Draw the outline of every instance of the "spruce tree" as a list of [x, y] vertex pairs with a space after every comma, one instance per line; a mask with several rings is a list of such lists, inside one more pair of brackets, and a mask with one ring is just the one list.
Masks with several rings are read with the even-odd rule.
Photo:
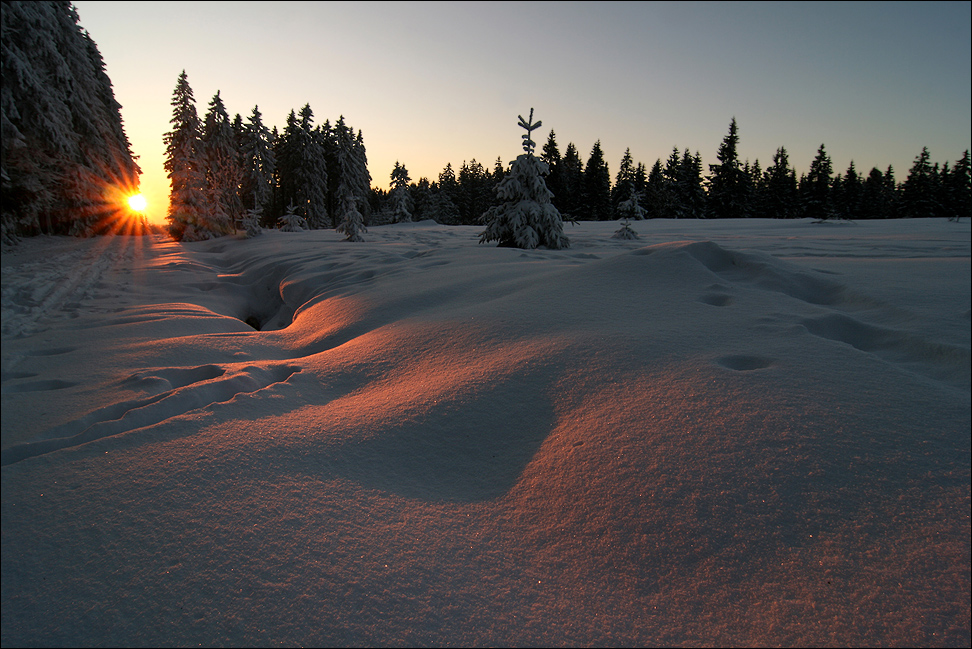
[[851, 161], [847, 170], [841, 178], [840, 188], [836, 190], [836, 178], [834, 191], [835, 209], [839, 218], [851, 220], [859, 219], [863, 212], [863, 183], [856, 169], [853, 161]]
[[276, 161], [272, 146], [272, 135], [264, 124], [258, 106], [255, 106], [243, 127], [240, 136], [240, 153], [242, 172], [240, 195], [245, 210], [258, 210], [263, 213], [271, 208]]
[[297, 193], [300, 177], [299, 167], [301, 162], [301, 141], [300, 126], [297, 116], [296, 111], [292, 109], [286, 119], [283, 130], [276, 139], [274, 151], [277, 164], [278, 184], [275, 212], [281, 215], [285, 213], [286, 209], [292, 204], [299, 210]]
[[584, 170], [583, 185], [583, 216], [591, 220], [610, 220], [614, 217], [611, 203], [611, 180], [608, 166], [604, 158], [599, 139], [592, 148], [591, 154]]
[[832, 175], [832, 164], [823, 144], [821, 144], [815, 158], [812, 162], [804, 183], [801, 184], [801, 191], [803, 202], [804, 217], [810, 218], [822, 221], [832, 218], [835, 214], [833, 207], [831, 192]]
[[908, 218], [918, 218], [934, 216], [938, 213], [939, 209], [937, 197], [935, 193], [935, 174], [932, 169], [929, 151], [925, 146], [917, 157], [902, 187], [900, 204], [901, 216]]
[[675, 146], [666, 162], [663, 172], [663, 184], [665, 189], [664, 194], [665, 201], [664, 210], [669, 218], [684, 218], [683, 202], [681, 192], [682, 188], [679, 183], [681, 160], [677, 146]]
[[474, 159], [468, 163], [464, 162], [460, 169], [458, 177], [458, 205], [460, 216], [460, 223], [470, 225], [477, 223], [482, 214], [492, 203], [490, 178], [482, 164]]
[[634, 183], [635, 166], [630, 152], [630, 148], [627, 148], [619, 166], [619, 170], [616, 176], [612, 192], [612, 205], [615, 215], [620, 215], [619, 205], [624, 201], [628, 201], [635, 190]]
[[168, 215], [170, 233], [177, 239], [192, 241], [209, 238], [216, 234], [209, 221], [210, 206], [207, 194], [207, 184], [205, 170], [205, 159], [201, 141], [201, 126], [196, 109], [192, 90], [188, 83], [186, 72], [183, 70], [178, 79], [171, 103], [173, 107], [172, 130], [165, 135], [166, 155], [164, 166], [170, 180], [170, 200]]
[[533, 109], [531, 108], [528, 120], [519, 115], [519, 126], [527, 131], [523, 138], [523, 152], [512, 164], [510, 172], [497, 188], [497, 194], [503, 200], [502, 204], [490, 208], [483, 216], [487, 228], [480, 236], [480, 243], [496, 241], [502, 246], [532, 249], [542, 246], [552, 249], [561, 249], [569, 246], [569, 240], [563, 233], [563, 224], [560, 214], [551, 202], [552, 195], [543, 180], [549, 169], [548, 165], [533, 154], [535, 143], [532, 139], [532, 131], [540, 127], [542, 122], [533, 123]]
[[[634, 180], [630, 179], [626, 181], [627, 189], [626, 193], [627, 197], [619, 203], [616, 209], [617, 217], [626, 221], [633, 220], [640, 220], [644, 219], [646, 215], [646, 211], [641, 205], [641, 198], [635, 188]], [[623, 235], [618, 238], [630, 238]]]
[[693, 156], [686, 147], [683, 153], [678, 172], [678, 197], [682, 204], [681, 214], [685, 218], [705, 218], [706, 196], [703, 185], [701, 157], [698, 152]]
[[323, 141], [324, 136], [322, 129], [313, 127], [313, 111], [308, 103], [299, 112], [299, 143], [295, 193], [297, 202], [310, 229], [319, 229], [327, 227], [327, 194], [328, 174]]
[[501, 181], [506, 177], [506, 170], [501, 157], [497, 157], [494, 167], [489, 179], [489, 194], [491, 198], [489, 205], [491, 207], [500, 204], [501, 201], [496, 194], [496, 189]]
[[439, 224], [448, 225], [456, 225], [461, 222], [458, 204], [460, 191], [459, 184], [450, 162], [446, 166], [439, 174], [437, 183], [433, 183], [429, 205], [429, 216]]
[[583, 189], [584, 167], [578, 151], [572, 141], [567, 147], [561, 162], [562, 171], [560, 180], [561, 184], [561, 196], [553, 198], [554, 203], [565, 219], [573, 221], [580, 217], [583, 207]]
[[361, 135], [355, 136], [353, 129], [345, 125], [343, 114], [333, 128], [336, 140], [339, 181], [337, 193], [338, 226], [337, 231], [346, 235], [346, 240], [354, 242], [363, 241], [363, 235], [366, 231], [362, 210], [364, 201], [370, 191], [370, 176], [367, 171], [367, 162]]
[[405, 166], [396, 161], [393, 169], [391, 173], [391, 190], [389, 195], [391, 216], [392, 222], [410, 222], [412, 219], [412, 202], [409, 193], [409, 184], [411, 180]]
[[968, 148], [963, 152], [963, 157], [956, 161], [954, 168], [945, 180], [945, 214], [949, 220], [957, 221], [962, 217], [972, 216], [972, 169], [970, 165], [970, 154]]
[[739, 138], [736, 121], [733, 116], [730, 125], [729, 132], [725, 137], [717, 152], [718, 164], [709, 164], [710, 175], [708, 179], [709, 185], [707, 196], [707, 210], [710, 218], [743, 218], [749, 216], [750, 207], [747, 201], [747, 186], [748, 177], [745, 173], [739, 160], [737, 150]]
[[207, 193], [210, 210], [208, 217], [210, 231], [214, 234], [224, 234], [232, 231], [240, 224], [243, 210], [239, 195], [239, 189], [242, 179], [242, 171], [235, 134], [218, 90], [210, 103], [204, 122], [201, 138], [203, 159], [206, 170]]
[[429, 213], [429, 206], [432, 195], [430, 182], [427, 177], [423, 177], [409, 187], [409, 192], [413, 209], [413, 220], [424, 220], [430, 218]]
[[284, 215], [279, 218], [279, 230], [286, 232], [301, 232], [307, 228], [306, 220], [300, 213], [299, 208], [292, 202], [288, 204]]
[[562, 213], [560, 202], [563, 197], [563, 171], [561, 163], [562, 158], [557, 144], [554, 130], [551, 130], [547, 140], [541, 152], [540, 159], [547, 164], [550, 171], [545, 180], [547, 186], [553, 194], [552, 202]]
[[664, 171], [660, 159], [657, 159], [647, 177], [643, 206], [645, 210], [646, 218], [670, 218], [672, 214], [670, 208], [670, 189], [664, 176]]
[[773, 218], [796, 218], [799, 214], [799, 204], [795, 171], [790, 167], [786, 147], [780, 147], [774, 155], [772, 165], [765, 171], [765, 187], [761, 209], [766, 217]]

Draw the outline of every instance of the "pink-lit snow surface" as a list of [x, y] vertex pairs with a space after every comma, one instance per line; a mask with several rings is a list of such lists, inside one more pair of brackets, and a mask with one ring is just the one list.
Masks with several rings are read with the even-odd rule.
[[970, 224], [928, 220], [820, 224], [807, 221], [656, 221], [632, 223], [640, 240], [612, 240], [617, 222], [566, 226], [571, 249], [526, 251], [477, 245], [477, 227], [446, 227], [427, 222], [370, 228], [366, 243], [346, 243], [335, 231], [266, 234], [182, 245], [158, 238], [31, 239], [3, 252], [2, 427], [2, 645], [969, 645], [970, 622]]

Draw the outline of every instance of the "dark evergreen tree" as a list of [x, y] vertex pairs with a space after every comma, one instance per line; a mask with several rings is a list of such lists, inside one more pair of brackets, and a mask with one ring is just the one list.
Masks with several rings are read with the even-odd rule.
[[584, 169], [583, 186], [583, 215], [586, 219], [598, 221], [613, 219], [613, 212], [611, 204], [611, 182], [609, 168], [604, 158], [599, 139], [592, 148], [591, 154]]
[[896, 181], [894, 173], [893, 166], [890, 164], [884, 174], [884, 179], [886, 191], [890, 198], [891, 206], [891, 216], [896, 217], [899, 215], [900, 205], [900, 199], [901, 189]]
[[639, 162], [635, 168], [634, 179], [635, 190], [639, 196], [644, 197], [647, 185], [647, 170], [644, 163]]
[[630, 148], [627, 148], [619, 166], [619, 168], [612, 191], [612, 208], [616, 217], [621, 218], [619, 215], [621, 212], [619, 207], [621, 203], [629, 201], [636, 190], [634, 181], [635, 167], [633, 159], [630, 152]]
[[460, 216], [460, 222], [465, 225], [471, 225], [479, 222], [481, 216], [493, 202], [490, 193], [492, 183], [489, 175], [481, 164], [474, 159], [468, 163], [464, 162], [460, 169], [458, 180], [457, 205]]
[[881, 219], [890, 217], [890, 200], [887, 194], [883, 173], [875, 167], [869, 173], [867, 178], [862, 182], [861, 193], [861, 206], [859, 218], [864, 219]]
[[459, 184], [450, 162], [440, 173], [437, 182], [433, 184], [429, 206], [429, 218], [433, 219], [438, 223], [446, 225], [455, 225], [460, 223], [461, 219], [457, 203], [459, 199]]
[[835, 217], [833, 206], [831, 192], [831, 185], [832, 163], [825, 151], [824, 145], [821, 144], [807, 174], [805, 185], [801, 187], [803, 203], [804, 217], [820, 220], [825, 220]]
[[705, 218], [706, 202], [706, 196], [703, 184], [701, 157], [697, 151], [694, 156], [685, 148], [680, 162], [677, 177], [677, 195], [681, 205], [681, 217], [686, 218]]
[[711, 218], [743, 218], [749, 216], [750, 210], [747, 193], [748, 176], [745, 172], [739, 160], [737, 151], [739, 138], [736, 121], [733, 116], [730, 125], [729, 132], [718, 149], [717, 156], [718, 164], [709, 165], [710, 174], [708, 178], [707, 211]]
[[561, 207], [560, 202], [564, 193], [563, 182], [563, 171], [561, 163], [561, 155], [557, 144], [554, 130], [551, 130], [540, 155], [540, 159], [547, 164], [550, 170], [546, 178], [546, 185], [553, 195], [552, 201], [559, 211]]
[[800, 214], [800, 209], [795, 172], [789, 165], [788, 156], [785, 147], [780, 147], [774, 155], [772, 164], [766, 171], [764, 175], [764, 189], [761, 195], [760, 210], [761, 215], [768, 218], [797, 218]]
[[941, 212], [935, 189], [937, 174], [933, 171], [928, 150], [925, 146], [920, 153], [901, 188], [900, 215], [906, 218], [920, 218], [934, 216]]
[[684, 218], [683, 206], [679, 183], [680, 169], [681, 158], [677, 146], [675, 146], [665, 164], [663, 171], [663, 190], [662, 197], [664, 198], [663, 211], [669, 218]]
[[834, 194], [835, 210], [839, 218], [854, 220], [861, 218], [863, 214], [863, 182], [856, 170], [852, 160], [846, 172], [841, 178], [838, 190], [835, 178]]
[[660, 159], [657, 159], [647, 177], [644, 198], [642, 205], [645, 209], [646, 218], [672, 218], [670, 202], [671, 193]]
[[746, 201], [748, 208], [747, 216], [751, 217], [755, 215], [762, 188], [762, 170], [758, 159], [757, 158], [751, 166], [747, 160], [744, 166], [744, 171], [746, 175], [745, 188], [746, 186]]
[[970, 155], [968, 149], [963, 152], [963, 157], [957, 160], [954, 167], [944, 180], [944, 212], [947, 219], [956, 221], [960, 218], [972, 216], [972, 173], [970, 173]]
[[423, 177], [409, 187], [412, 204], [414, 206], [413, 215], [413, 220], [423, 220], [431, 218], [429, 206], [432, 194], [431, 185], [427, 177]]
[[573, 143], [569, 143], [566, 149], [560, 165], [562, 169], [561, 178], [561, 198], [554, 196], [555, 205], [561, 213], [565, 219], [573, 221], [580, 218], [583, 208], [583, 199], [584, 167], [578, 151]]
[[489, 179], [489, 194], [491, 198], [489, 205], [494, 206], [499, 205], [502, 201], [496, 192], [498, 186], [506, 176], [506, 171], [501, 157], [497, 157], [494, 167]]

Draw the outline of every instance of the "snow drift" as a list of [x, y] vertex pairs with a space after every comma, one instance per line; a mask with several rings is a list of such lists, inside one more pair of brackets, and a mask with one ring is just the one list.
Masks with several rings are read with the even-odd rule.
[[348, 243], [336, 232], [270, 233], [252, 240], [225, 239], [182, 245], [144, 238], [28, 240], [3, 256], [3, 644], [215, 644], [400, 645], [890, 644], [965, 645], [969, 640], [970, 229], [968, 223], [923, 220], [832, 224], [805, 221], [637, 222], [638, 240], [611, 239], [617, 223], [585, 223], [570, 230], [570, 250], [522, 250], [478, 246], [478, 229], [421, 223], [371, 228], [364, 243]]

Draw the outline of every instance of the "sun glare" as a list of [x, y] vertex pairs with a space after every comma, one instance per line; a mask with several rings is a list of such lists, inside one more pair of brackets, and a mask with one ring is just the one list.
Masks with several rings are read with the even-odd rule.
[[128, 206], [134, 211], [139, 213], [144, 212], [147, 206], [147, 202], [143, 195], [140, 193], [132, 195], [128, 199]]

